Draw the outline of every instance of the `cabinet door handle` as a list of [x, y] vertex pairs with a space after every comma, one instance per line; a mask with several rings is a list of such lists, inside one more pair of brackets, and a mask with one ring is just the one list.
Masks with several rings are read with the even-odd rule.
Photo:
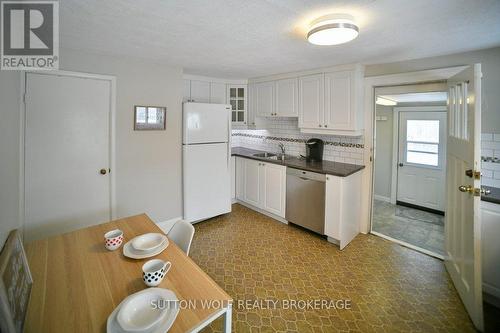
[[324, 127], [327, 128], [327, 125], [325, 123]]
[[321, 123], [320, 125], [319, 123], [319, 127], [322, 127]]

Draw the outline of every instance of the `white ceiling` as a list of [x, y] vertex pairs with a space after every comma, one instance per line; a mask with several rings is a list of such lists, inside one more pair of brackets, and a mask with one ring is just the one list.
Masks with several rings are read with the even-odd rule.
[[402, 94], [384, 95], [380, 95], [380, 97], [394, 101], [398, 103], [408, 103], [431, 102], [447, 102], [447, 92], [427, 92], [425, 93], [414, 93]]
[[[151, 59], [155, 61], [184, 67], [186, 73], [229, 78], [247, 78], [354, 62], [371, 63], [381, 63], [448, 54], [500, 45], [500, 1], [496, 0], [335, 0], [191, 0], [60, 0], [60, 23], [61, 47], [119, 56], [124, 55]], [[353, 15], [360, 29], [360, 36], [351, 43], [334, 46], [317, 46], [309, 44], [305, 39], [308, 23], [315, 18], [326, 14], [339, 12]]]

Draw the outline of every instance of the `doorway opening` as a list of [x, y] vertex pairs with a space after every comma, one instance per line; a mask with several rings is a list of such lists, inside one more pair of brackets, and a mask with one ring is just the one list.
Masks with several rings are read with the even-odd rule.
[[371, 232], [377, 235], [442, 259], [444, 255], [444, 220], [446, 200], [445, 196], [447, 117], [447, 87], [445, 82], [386, 87], [375, 89], [374, 167], [373, 202]]

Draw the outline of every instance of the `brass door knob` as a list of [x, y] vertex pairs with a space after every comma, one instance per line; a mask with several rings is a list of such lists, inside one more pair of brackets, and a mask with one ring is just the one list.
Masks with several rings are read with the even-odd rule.
[[107, 172], [107, 170], [105, 169], [100, 169], [100, 173], [101, 175], [105, 175]]
[[464, 192], [473, 193], [474, 191], [474, 187], [470, 185], [463, 185], [459, 186], [459, 191]]

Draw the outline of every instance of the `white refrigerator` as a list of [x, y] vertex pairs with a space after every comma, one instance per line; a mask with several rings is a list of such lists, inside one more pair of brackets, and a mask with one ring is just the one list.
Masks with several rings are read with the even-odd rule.
[[231, 212], [230, 169], [230, 161], [231, 109], [230, 105], [186, 102], [183, 107], [183, 200], [184, 220], [193, 223], [226, 213]]

